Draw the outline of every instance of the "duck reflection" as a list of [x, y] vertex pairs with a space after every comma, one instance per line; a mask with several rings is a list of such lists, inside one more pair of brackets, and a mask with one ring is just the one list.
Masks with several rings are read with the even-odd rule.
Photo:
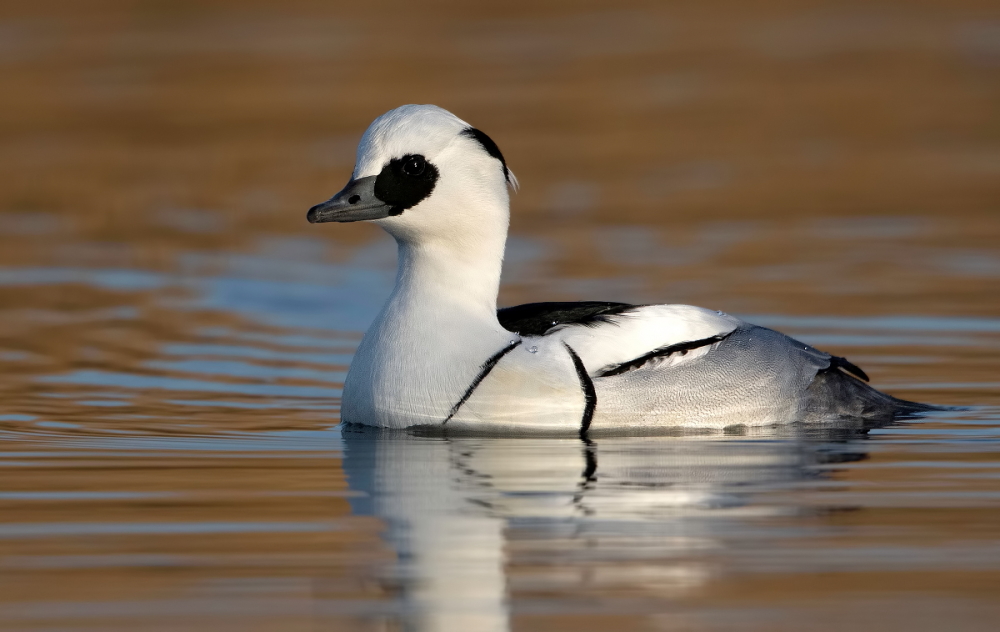
[[[864, 436], [866, 429], [830, 431], [784, 431], [780, 434], [595, 438], [583, 441], [576, 438], [429, 436], [345, 426], [343, 464], [351, 489], [359, 494], [351, 501], [354, 514], [378, 516], [387, 526], [387, 540], [398, 556], [390, 578], [400, 589], [405, 630], [508, 630], [509, 624], [508, 594], [513, 590], [564, 590], [603, 582], [626, 588], [635, 583], [662, 596], [683, 593], [706, 583], [712, 575], [710, 551], [724, 549], [736, 539], [747, 539], [745, 528], [751, 518], [792, 515], [805, 509], [762, 500], [760, 493], [821, 477], [825, 464], [863, 459], [865, 455], [855, 438]], [[506, 575], [512, 550], [521, 566], [532, 568], [512, 580]], [[583, 560], [608, 560], [597, 576]]]

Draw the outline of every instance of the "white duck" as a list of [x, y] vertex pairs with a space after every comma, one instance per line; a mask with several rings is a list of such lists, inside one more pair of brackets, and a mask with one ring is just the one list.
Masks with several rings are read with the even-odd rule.
[[389, 428], [426, 427], [499, 433], [538, 432], [637, 432], [670, 427], [717, 428], [849, 419], [889, 419], [929, 408], [893, 398], [864, 384], [865, 374], [854, 365], [766, 328], [758, 327], [721, 312], [685, 305], [634, 305], [600, 302], [531, 304], [497, 310], [496, 302], [509, 219], [508, 186], [517, 184], [496, 144], [485, 134], [444, 109], [431, 105], [405, 105], [379, 116], [361, 137], [352, 178], [340, 193], [308, 210], [309, 222], [374, 221], [399, 243], [396, 287], [359, 346], [350, 367], [343, 392], [342, 421]]

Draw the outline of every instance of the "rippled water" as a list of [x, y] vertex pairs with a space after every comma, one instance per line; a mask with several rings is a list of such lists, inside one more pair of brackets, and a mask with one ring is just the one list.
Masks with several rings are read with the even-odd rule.
[[[970, 1], [912, 6], [810, 2], [797, 5], [509, 2], [502, 6], [442, 3], [442, 11], [328, 3], [132, 3], [114, 0], [86, 10], [67, 2], [0, 7], [0, 167], [0, 583], [0, 629], [41, 631], [152, 630], [993, 630], [1000, 610], [1000, 226], [996, 132], [996, 19]], [[389, 239], [362, 226], [307, 226], [304, 211], [341, 188], [363, 127], [383, 109], [409, 101], [437, 101], [491, 133], [524, 185], [514, 205], [501, 303], [586, 299], [690, 303], [734, 313], [852, 359], [890, 394], [959, 408], [864, 433], [809, 429], [594, 440], [415, 436], [340, 429], [339, 395], [352, 352], [392, 286], [396, 254]]]
[[[354, 248], [341, 264], [324, 263], [322, 245], [305, 238], [221, 261], [188, 252], [170, 274], [110, 268], [7, 267], [0, 272], [0, 290], [33, 289], [2, 309], [3, 386], [0, 563], [4, 588], [0, 613], [9, 629], [370, 629], [396, 621], [417, 629], [533, 629], [565, 624], [584, 629], [729, 629], [841, 629], [847, 625], [977, 629], [996, 615], [1000, 551], [1000, 320], [985, 317], [748, 315], [751, 319], [847, 354], [870, 370], [877, 384], [900, 396], [970, 407], [862, 434], [788, 430], [737, 436], [714, 435], [596, 440], [439, 438], [343, 431], [336, 425], [339, 390], [359, 334], [391, 286], [393, 253], [387, 239]], [[514, 244], [511, 282], [562, 288], [568, 279], [530, 277], [557, 259]], [[595, 285], [618, 287], [614, 276]]]

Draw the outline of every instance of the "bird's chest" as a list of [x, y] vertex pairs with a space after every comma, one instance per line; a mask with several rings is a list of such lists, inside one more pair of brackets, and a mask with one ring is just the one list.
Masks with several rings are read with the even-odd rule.
[[442, 423], [478, 374], [483, 364], [496, 350], [509, 342], [510, 334], [487, 327], [473, 328], [466, 322], [439, 314], [429, 313], [419, 317], [400, 318], [390, 313], [384, 318], [380, 318], [366, 334], [353, 360], [346, 380], [343, 401], [343, 416], [346, 421], [386, 427], [403, 427], [415, 425]]

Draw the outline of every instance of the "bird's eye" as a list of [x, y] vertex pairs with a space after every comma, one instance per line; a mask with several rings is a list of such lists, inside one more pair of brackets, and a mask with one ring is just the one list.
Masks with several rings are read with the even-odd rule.
[[405, 158], [402, 166], [402, 170], [405, 175], [413, 177], [422, 176], [426, 168], [426, 161], [422, 156], [416, 155], [414, 156], [410, 156]]
[[421, 154], [407, 154], [391, 160], [386, 164], [376, 178], [373, 191], [375, 197], [391, 207], [390, 215], [395, 216], [416, 205], [432, 193], [438, 178], [438, 171], [434, 164], [428, 161]]

